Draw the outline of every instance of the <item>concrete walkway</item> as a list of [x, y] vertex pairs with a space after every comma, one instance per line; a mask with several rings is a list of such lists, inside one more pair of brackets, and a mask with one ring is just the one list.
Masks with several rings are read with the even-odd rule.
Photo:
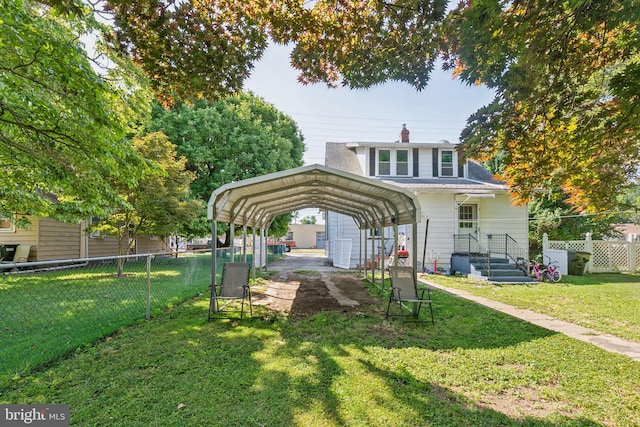
[[[552, 331], [558, 332], [579, 340], [593, 344], [609, 351], [625, 355], [636, 361], [640, 362], [640, 343], [625, 340], [615, 336], [577, 325], [525, 309], [520, 309], [513, 306], [471, 294], [465, 291], [445, 287], [424, 279], [419, 276], [417, 280], [434, 288], [458, 297], [463, 298], [484, 306], [520, 319]], [[279, 271], [278, 281], [286, 282], [288, 274], [296, 270], [313, 270], [321, 273], [324, 282], [341, 305], [348, 306], [357, 303], [342, 295], [333, 284], [329, 277], [331, 273], [339, 272], [343, 270], [333, 267], [323, 255], [323, 250], [294, 250], [278, 261], [269, 265], [267, 269]]]
[[625, 355], [636, 361], [640, 361], [640, 343], [625, 340], [609, 334], [605, 334], [595, 330], [570, 323], [542, 314], [537, 313], [526, 309], [521, 309], [499, 302], [471, 294], [465, 291], [446, 287], [419, 277], [419, 281], [431, 287], [461, 298], [463, 298], [484, 306], [507, 314], [544, 328], [550, 330], [558, 332], [579, 340], [593, 344], [609, 351]]

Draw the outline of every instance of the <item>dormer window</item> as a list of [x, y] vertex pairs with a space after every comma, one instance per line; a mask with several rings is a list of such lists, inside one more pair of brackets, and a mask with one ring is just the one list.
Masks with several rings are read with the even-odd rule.
[[381, 148], [378, 153], [378, 175], [391, 175], [391, 150], [386, 149], [382, 150]]
[[408, 149], [377, 149], [377, 175], [382, 176], [409, 176], [409, 164], [410, 158]]
[[409, 150], [396, 150], [396, 175], [400, 175], [404, 176], [409, 175]]
[[454, 177], [454, 154], [453, 150], [442, 150], [441, 153], [440, 172], [440, 176], [445, 177]]

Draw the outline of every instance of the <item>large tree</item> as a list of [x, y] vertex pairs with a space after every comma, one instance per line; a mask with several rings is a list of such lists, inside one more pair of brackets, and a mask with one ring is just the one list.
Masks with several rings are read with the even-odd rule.
[[[177, 153], [187, 159], [187, 168], [197, 176], [191, 186], [192, 196], [207, 203], [212, 192], [224, 184], [291, 168], [301, 166], [304, 147], [302, 134], [293, 120], [262, 99], [252, 94], [241, 93], [212, 103], [199, 101], [192, 105], [186, 104], [179, 104], [170, 109], [165, 109], [158, 105], [154, 109], [150, 130], [164, 132], [177, 146]], [[289, 220], [281, 219], [278, 223], [284, 222], [285, 227]], [[207, 229], [201, 229], [202, 234]]]
[[[322, 0], [312, 2], [297, 0], [230, 2], [226, 0], [185, 1], [177, 4], [169, 0], [143, 0], [128, 8], [123, 0], [107, 0], [116, 22], [116, 44], [146, 68], [163, 100], [179, 94], [212, 99], [238, 87], [264, 49], [266, 37], [293, 45], [292, 65], [300, 71], [300, 82], [324, 82], [333, 86], [367, 87], [391, 80], [405, 81], [420, 90], [428, 83], [429, 75], [439, 59], [460, 79], [470, 84], [484, 84], [496, 91], [496, 100], [473, 115], [462, 137], [467, 155], [487, 159], [500, 151], [507, 164], [504, 173], [518, 201], [528, 201], [535, 192], [560, 186], [569, 196], [570, 203], [582, 210], [606, 209], [615, 202], [611, 189], [626, 185], [639, 167], [639, 129], [640, 69], [638, 20], [640, 3], [636, 0], [515, 0], [465, 0], [447, 12], [447, 0], [400, 0], [396, 1]], [[221, 78], [219, 71], [229, 58], [219, 56], [227, 51], [236, 61]], [[236, 55], [239, 49], [247, 54]]]
[[[446, 0], [315, 0], [248, 0], [240, 2], [229, 0], [143, 0], [137, 1], [107, 0], [95, 2], [97, 12], [110, 12], [114, 30], [109, 44], [128, 56], [146, 72], [159, 99], [167, 105], [180, 101], [215, 100], [238, 90], [267, 45], [268, 38], [293, 46], [292, 65], [300, 71], [300, 82], [365, 88], [391, 80], [404, 81], [420, 90], [428, 84], [429, 75], [439, 60], [458, 78], [469, 84], [484, 84], [496, 91], [495, 101], [474, 113], [461, 137], [468, 156], [487, 159], [500, 152], [506, 163], [504, 174], [518, 201], [529, 201], [536, 192], [559, 187], [569, 195], [569, 202], [580, 210], [592, 211], [606, 209], [615, 203], [614, 191], [628, 184], [639, 166], [640, 35], [638, 30], [640, 0], [467, 0], [448, 11]], [[67, 10], [78, 8], [79, 0], [44, 0]]]
[[473, 114], [462, 136], [467, 154], [474, 157], [487, 158], [501, 152], [505, 166], [503, 174], [519, 201], [532, 200], [538, 193], [559, 187], [569, 196], [568, 202], [580, 210], [591, 211], [606, 210], [615, 205], [616, 193], [630, 183], [640, 163], [640, 78], [639, 32], [640, 2], [624, 0], [602, 1], [581, 0], [571, 1], [544, 0], [504, 2], [493, 0], [479, 0], [461, 4], [450, 14], [446, 24], [446, 66], [468, 84], [484, 84], [496, 90], [495, 101]]
[[126, 207], [121, 208], [92, 225], [92, 229], [117, 237], [119, 242], [119, 255], [127, 254], [139, 235], [166, 237], [177, 232], [201, 213], [202, 204], [189, 198], [189, 185], [196, 175], [185, 169], [186, 159], [176, 154], [176, 148], [161, 131], [133, 138], [133, 145], [136, 151], [151, 164], [135, 186], [117, 186], [120, 197], [127, 202]]
[[53, 217], [62, 220], [73, 220], [106, 213], [109, 209], [126, 205], [114, 189], [113, 184], [127, 185], [134, 184], [147, 167], [124, 135], [149, 111], [150, 96], [143, 77], [128, 60], [113, 55], [89, 57], [80, 37], [100, 28], [89, 12], [79, 5], [61, 10], [26, 0], [0, 0], [0, 167], [2, 174], [0, 181], [0, 217], [12, 217], [14, 213]]

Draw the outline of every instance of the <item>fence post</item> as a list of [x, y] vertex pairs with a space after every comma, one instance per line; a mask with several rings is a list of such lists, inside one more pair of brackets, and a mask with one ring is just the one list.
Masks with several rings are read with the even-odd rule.
[[151, 295], [151, 280], [150, 276], [151, 272], [151, 260], [153, 255], [148, 253], [147, 257], [146, 280], [147, 284], [146, 307], [146, 320], [150, 320], [150, 315]]
[[[593, 251], [592, 237], [590, 232], [585, 233], [585, 252], [587, 252], [591, 254], [588, 261], [586, 265], [586, 272], [591, 273], [593, 269], [593, 260], [594, 256]], [[611, 265], [610, 264], [609, 269], [611, 269]], [[611, 259], [610, 255], [608, 258]]]

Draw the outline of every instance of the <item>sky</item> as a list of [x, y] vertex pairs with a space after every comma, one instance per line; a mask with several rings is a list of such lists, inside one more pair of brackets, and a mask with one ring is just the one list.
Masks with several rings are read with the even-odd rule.
[[[291, 67], [289, 58], [290, 48], [271, 44], [261, 60], [256, 63], [251, 78], [244, 83], [246, 89], [261, 97], [294, 120], [303, 134], [306, 148], [303, 159], [305, 165], [325, 163], [325, 142], [394, 142], [398, 140], [403, 123], [410, 130], [410, 142], [437, 142], [441, 140], [458, 143], [460, 134], [469, 115], [493, 100], [493, 92], [485, 88], [466, 85], [452, 79], [451, 75], [438, 69], [434, 70], [428, 87], [420, 92], [405, 83], [388, 83], [365, 90], [355, 90], [344, 88], [332, 89], [323, 84], [303, 85], [297, 81], [297, 72]], [[309, 215], [316, 215], [319, 224], [323, 222], [316, 209], [304, 209], [299, 212], [299, 219]]]
[[342, 88], [332, 89], [323, 84], [303, 85], [297, 81], [297, 72], [291, 67], [289, 58], [290, 48], [272, 44], [257, 64], [249, 80], [245, 82], [245, 89], [261, 97], [294, 120], [303, 134], [306, 148], [303, 159], [305, 165], [324, 164], [325, 142], [397, 142], [403, 123], [410, 130], [410, 142], [436, 142], [442, 140], [456, 143], [469, 115], [492, 100], [494, 93], [483, 87], [469, 86], [452, 79], [451, 75], [438, 69], [434, 70], [428, 87], [420, 92], [405, 83], [392, 82], [365, 90]]

